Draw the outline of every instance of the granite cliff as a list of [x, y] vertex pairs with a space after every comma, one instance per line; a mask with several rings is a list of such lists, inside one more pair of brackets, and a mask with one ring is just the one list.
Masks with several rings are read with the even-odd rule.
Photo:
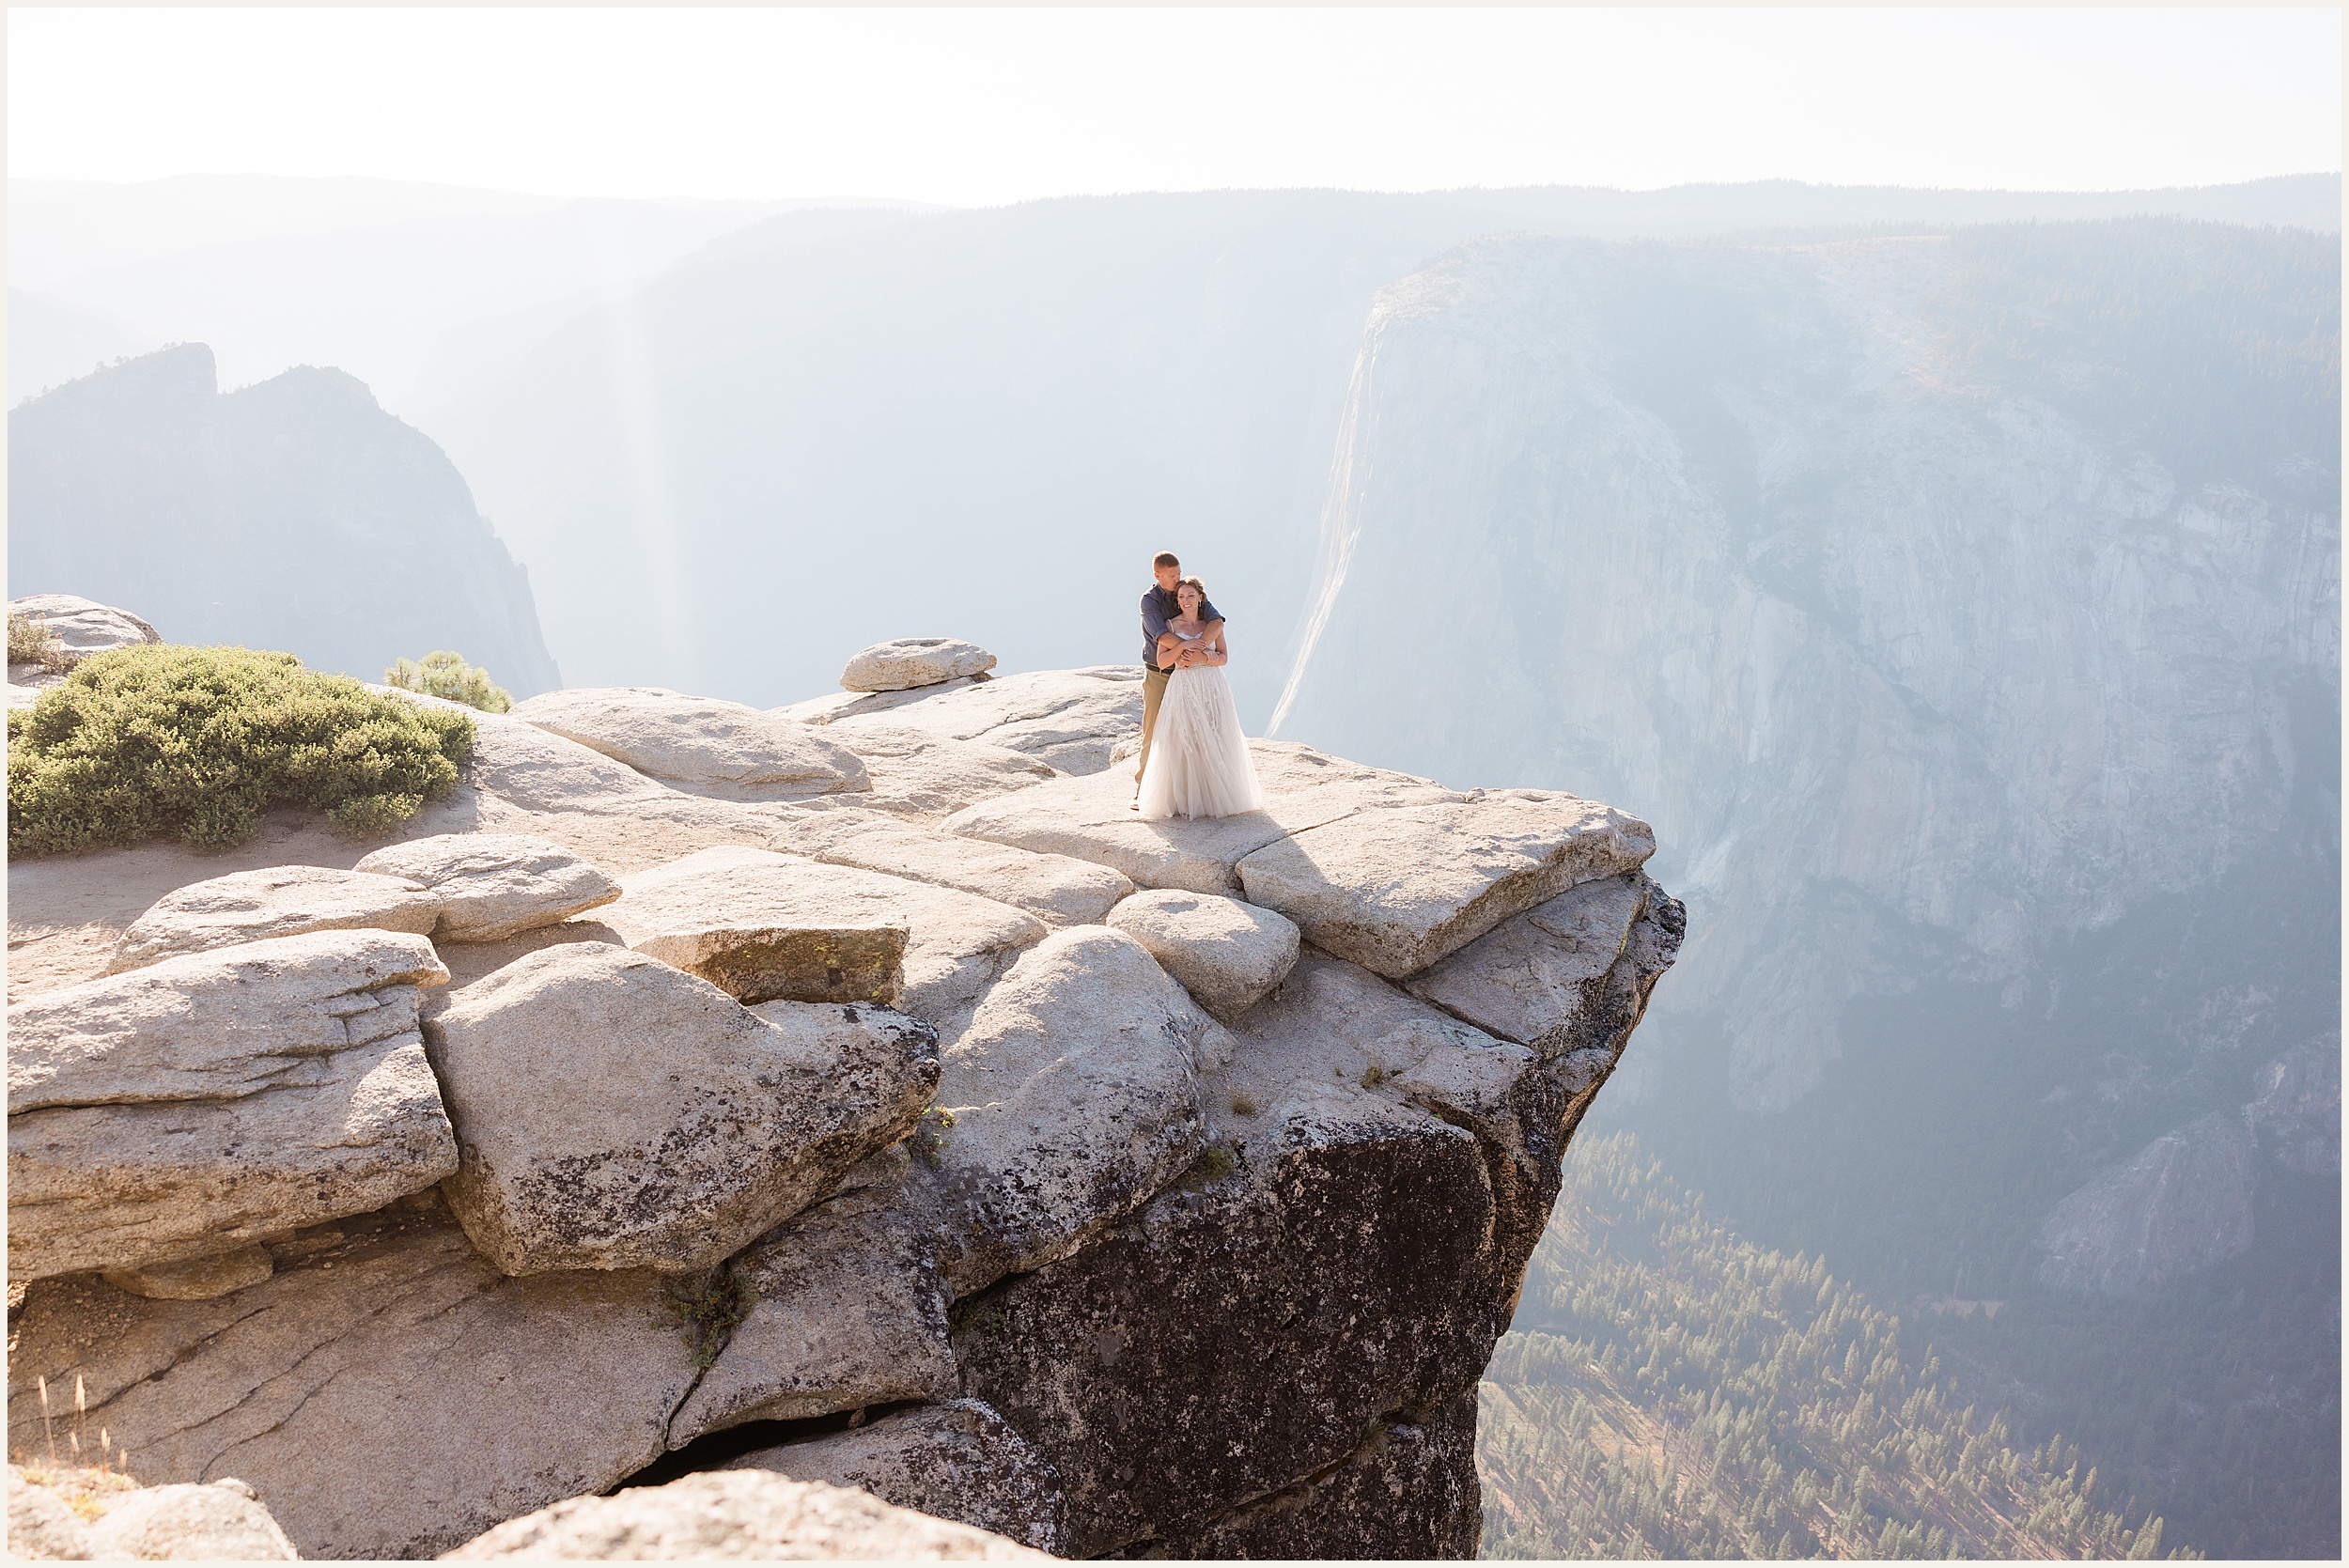
[[555, 687], [561, 679], [540, 636], [528, 577], [477, 510], [464, 479], [432, 441], [381, 409], [365, 384], [336, 369], [300, 365], [250, 387], [221, 393], [210, 348], [183, 344], [100, 369], [10, 410], [8, 574], [14, 596], [74, 593], [136, 608], [175, 642], [286, 648], [314, 667], [376, 679], [395, 660], [454, 647], [519, 695]]
[[1255, 742], [1267, 808], [1219, 822], [1142, 824], [1126, 808], [1141, 683], [1130, 667], [992, 675], [979, 650], [932, 641], [867, 651], [858, 690], [768, 711], [653, 689], [557, 691], [487, 716], [461, 783], [386, 845], [358, 845], [289, 816], [222, 855], [155, 846], [10, 864], [10, 1447], [42, 1452], [40, 1388], [86, 1387], [86, 1418], [147, 1483], [245, 1484], [303, 1556], [513, 1555], [690, 1529], [709, 1551], [773, 1551], [772, 1520], [837, 1507], [823, 1491], [761, 1492], [745, 1469], [848, 1487], [1063, 1556], [1467, 1556], [1479, 1541], [1474, 1390], [1560, 1187], [1560, 1154], [1615, 1065], [1682, 937], [1682, 908], [1641, 871], [1655, 839], [1636, 817], [1558, 791], [1456, 789], [1283, 742]]

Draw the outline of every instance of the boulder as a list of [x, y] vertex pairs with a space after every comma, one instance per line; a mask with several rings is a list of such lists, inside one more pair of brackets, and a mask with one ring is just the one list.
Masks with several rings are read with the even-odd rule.
[[185, 1300], [211, 1299], [268, 1280], [274, 1268], [268, 1250], [257, 1243], [249, 1243], [229, 1251], [144, 1267], [103, 1271], [107, 1282], [125, 1292], [152, 1299]]
[[1237, 868], [1248, 901], [1280, 910], [1297, 923], [1306, 940], [1391, 979], [1425, 968], [1502, 923], [1579, 883], [1636, 870], [1655, 850], [1648, 825], [1615, 809], [1552, 791], [1481, 791], [1467, 800], [1361, 812], [1298, 832], [1246, 856]]
[[268, 1234], [372, 1209], [438, 1182], [457, 1169], [457, 1145], [418, 1032], [419, 986], [442, 984], [448, 974], [421, 936], [339, 930], [280, 938], [189, 956], [43, 994], [9, 1009], [9, 1275], [14, 1280], [85, 1269], [135, 1269], [227, 1250]]
[[233, 1296], [207, 1301], [151, 1301], [122, 1294], [94, 1275], [34, 1282], [14, 1316], [8, 1419], [11, 1448], [37, 1452], [43, 1437], [36, 1377], [70, 1390], [78, 1373], [88, 1386], [88, 1429], [105, 1426], [143, 1480], [185, 1483], [233, 1473], [249, 1481], [303, 1557], [362, 1559], [432, 1557], [496, 1524], [563, 1498], [604, 1490], [661, 1454], [666, 1421], [697, 1375], [662, 1278], [646, 1271], [576, 1271], [509, 1281], [480, 1258], [430, 1193], [272, 1244], [274, 1277]]
[[1066, 856], [1035, 852], [902, 824], [851, 820], [847, 814], [829, 814], [837, 823], [832, 831], [802, 831], [792, 846], [814, 859], [969, 893], [1028, 911], [1052, 926], [1097, 924], [1134, 890], [1131, 880], [1112, 869]]
[[620, 884], [606, 872], [562, 846], [540, 838], [516, 834], [467, 833], [428, 836], [375, 851], [359, 862], [353, 874], [370, 873], [404, 879], [427, 890], [439, 903], [439, 920], [430, 934], [442, 941], [482, 942], [502, 940], [610, 903], [621, 895]]
[[847, 740], [850, 728], [871, 722], [926, 729], [954, 739], [981, 741], [1034, 755], [1066, 774], [1096, 773], [1108, 767], [1111, 751], [1119, 739], [1140, 730], [1143, 701], [1141, 666], [1133, 664], [1002, 675], [888, 709], [885, 721], [869, 714], [835, 715], [826, 732]]
[[1380, 807], [1465, 800], [1466, 797], [1432, 782], [1333, 758], [1297, 743], [1251, 740], [1251, 752], [1267, 797], [1264, 810], [1222, 818], [1143, 822], [1131, 808], [1135, 782], [1121, 768], [1050, 783], [956, 813], [941, 825], [945, 831], [1043, 853], [1060, 854], [1112, 867], [1140, 886], [1223, 894], [1240, 893], [1239, 862], [1289, 834]]
[[927, 687], [961, 677], [976, 676], [994, 668], [996, 657], [972, 643], [947, 638], [896, 639], [864, 648], [849, 660], [839, 680], [846, 691], [860, 692], [890, 691]]
[[848, 1170], [910, 1129], [937, 1081], [936, 1034], [927, 1025], [882, 1008], [778, 1002], [754, 1014], [714, 986], [643, 955], [597, 943], [573, 943], [533, 952], [459, 992], [427, 1027], [432, 1063], [444, 1086], [461, 1162], [445, 1186], [450, 1204], [476, 1247], [506, 1274], [649, 1266], [677, 1273], [711, 1267], [835, 1187]]
[[[421, 705], [463, 709], [475, 724], [475, 744], [472, 755], [459, 768], [459, 786], [448, 797], [427, 806], [409, 824], [412, 830], [422, 823], [436, 833], [477, 829], [484, 798], [524, 816], [624, 814], [636, 818], [662, 812], [688, 817], [723, 819], [732, 815], [720, 803], [683, 794], [601, 752], [510, 715], [487, 714], [426, 694], [371, 684], [369, 690]], [[444, 831], [438, 821], [458, 818]]]
[[865, 768], [851, 752], [804, 724], [723, 700], [688, 696], [660, 688], [572, 689], [544, 693], [516, 705], [509, 715], [615, 759], [669, 787], [721, 800], [751, 801], [789, 800], [869, 788]]
[[1108, 924], [1136, 939], [1205, 1009], [1228, 1025], [1235, 1022], [1285, 977], [1296, 962], [1300, 945], [1297, 927], [1283, 916], [1229, 897], [1174, 890], [1150, 890], [1126, 899], [1108, 914]]
[[891, 1504], [996, 1532], [1044, 1553], [1062, 1551], [1065, 1508], [1055, 1469], [1027, 1440], [981, 1400], [957, 1399], [945, 1404], [898, 1413], [840, 1434], [757, 1451], [728, 1463], [728, 1469], [754, 1469], [864, 1491]]
[[842, 718], [887, 712], [911, 704], [924, 702], [978, 683], [983, 677], [959, 677], [927, 687], [893, 691], [865, 692], [843, 691], [768, 709], [769, 713], [814, 725], [825, 725]]
[[605, 921], [630, 947], [709, 982], [746, 1004], [780, 1000], [894, 1004], [904, 990], [904, 957], [911, 927], [901, 919], [857, 909], [835, 910], [807, 886], [811, 877], [820, 885], [822, 873], [794, 874], [808, 863], [762, 851], [718, 846], [623, 878], [624, 899], [606, 912]]
[[39, 622], [56, 638], [69, 658], [76, 660], [114, 648], [163, 641], [150, 623], [129, 612], [72, 595], [46, 594], [22, 597], [8, 601], [8, 615]]
[[1646, 907], [1652, 884], [1643, 874], [1632, 873], [1587, 881], [1506, 922], [1407, 981], [1407, 990], [1494, 1034], [1552, 1057], [1592, 1046], [1579, 1028], [1594, 1017], [1593, 1006]]
[[940, 819], [961, 808], [1062, 776], [1050, 764], [1019, 751], [981, 741], [957, 739], [927, 730], [876, 722], [838, 726], [832, 734], [865, 764], [872, 784], [870, 795], [858, 801], [876, 810], [926, 821]]
[[1067, 1255], [1181, 1173], [1205, 1146], [1201, 1075], [1219, 1068], [1231, 1051], [1230, 1036], [1186, 996], [1134, 939], [1104, 926], [1055, 932], [1023, 955], [980, 1002], [970, 1023], [945, 1050], [937, 1103], [945, 1114], [917, 1137], [915, 1155], [933, 1171], [943, 1209], [941, 1269], [956, 1296], [976, 1291], [1007, 1272], [1029, 1269]]
[[11, 1463], [8, 1467], [7, 1523], [7, 1552], [11, 1559], [86, 1560], [95, 1556], [86, 1521], [58, 1495], [28, 1479], [21, 1467]]
[[231, 874], [179, 888], [154, 904], [123, 932], [106, 973], [118, 973], [167, 958], [252, 941], [315, 931], [369, 929], [429, 935], [439, 916], [440, 902], [417, 882], [397, 876], [308, 865], [283, 865]]
[[145, 1487], [115, 1496], [89, 1531], [92, 1558], [120, 1560], [294, 1560], [300, 1556], [274, 1518], [242, 1481], [230, 1479], [208, 1484], [175, 1483]]
[[890, 1505], [866, 1494], [815, 1482], [795, 1482], [754, 1469], [696, 1473], [661, 1486], [627, 1489], [610, 1497], [582, 1496], [508, 1522], [445, 1555], [451, 1560], [1053, 1560], [1003, 1537]]
[[686, 956], [736, 939], [757, 940], [757, 932], [905, 930], [903, 1007], [917, 1016], [941, 1023], [974, 1001], [1025, 947], [1046, 935], [1044, 924], [1019, 908], [957, 890], [764, 850], [721, 845], [624, 879], [624, 898], [601, 911], [601, 918], [642, 952]]
[[873, 1157], [848, 1176], [843, 1190], [770, 1232], [731, 1263], [731, 1279], [752, 1296], [750, 1310], [670, 1425], [669, 1445], [677, 1449], [707, 1433], [754, 1421], [788, 1421], [906, 1401], [951, 1399], [958, 1390], [932, 1241], [904, 1201], [910, 1156], [902, 1143]]

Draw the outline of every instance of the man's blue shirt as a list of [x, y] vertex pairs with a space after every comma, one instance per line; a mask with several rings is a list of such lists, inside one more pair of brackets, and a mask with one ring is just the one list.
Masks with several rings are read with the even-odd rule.
[[[1142, 596], [1140, 608], [1144, 637], [1143, 663], [1146, 669], [1159, 669], [1158, 640], [1166, 632], [1168, 621], [1181, 614], [1179, 603], [1174, 595], [1154, 585]], [[1199, 616], [1205, 624], [1222, 618], [1209, 601], [1203, 601]]]

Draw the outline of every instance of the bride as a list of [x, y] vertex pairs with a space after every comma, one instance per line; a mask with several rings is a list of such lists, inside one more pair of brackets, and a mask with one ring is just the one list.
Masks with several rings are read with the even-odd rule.
[[1174, 589], [1181, 614], [1169, 620], [1158, 645], [1159, 666], [1171, 672], [1154, 730], [1147, 765], [1140, 783], [1138, 808], [1143, 820], [1226, 816], [1261, 808], [1263, 796], [1222, 667], [1229, 660], [1228, 631], [1209, 642], [1198, 611], [1208, 601], [1201, 580], [1184, 578]]

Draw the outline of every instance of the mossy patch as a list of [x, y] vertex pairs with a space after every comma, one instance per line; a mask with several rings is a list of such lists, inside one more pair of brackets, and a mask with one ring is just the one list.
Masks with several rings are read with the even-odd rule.
[[753, 1291], [725, 1266], [704, 1273], [673, 1278], [665, 1283], [669, 1321], [682, 1329], [692, 1351], [692, 1364], [703, 1371], [711, 1367], [730, 1339], [733, 1331], [746, 1319], [757, 1300]]
[[948, 1134], [956, 1124], [956, 1114], [950, 1110], [933, 1105], [922, 1114], [908, 1141], [911, 1155], [931, 1170], [940, 1169]]

